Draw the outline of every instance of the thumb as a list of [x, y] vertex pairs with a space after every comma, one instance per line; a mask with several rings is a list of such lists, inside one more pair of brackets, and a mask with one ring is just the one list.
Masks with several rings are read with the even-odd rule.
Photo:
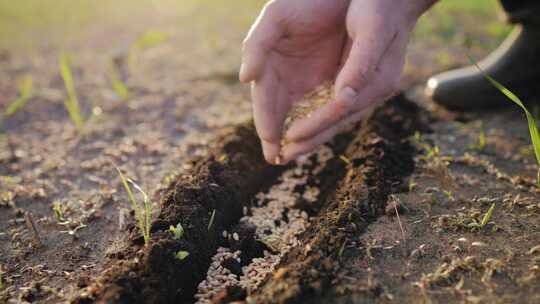
[[346, 58], [343, 66], [336, 79], [335, 92], [335, 98], [337, 103], [345, 108], [350, 108], [357, 105], [359, 92], [373, 81], [378, 65], [391, 44], [394, 35], [387, 29], [379, 29], [375, 25], [372, 30], [358, 35], [353, 40], [351, 48], [348, 54], [345, 54]]
[[263, 72], [268, 54], [272, 48], [282, 35], [282, 31], [278, 24], [278, 18], [276, 10], [270, 5], [265, 6], [265, 7], [251, 28], [246, 37], [243, 44], [242, 57], [242, 64], [240, 70], [239, 77], [240, 81], [244, 83], [257, 80]]

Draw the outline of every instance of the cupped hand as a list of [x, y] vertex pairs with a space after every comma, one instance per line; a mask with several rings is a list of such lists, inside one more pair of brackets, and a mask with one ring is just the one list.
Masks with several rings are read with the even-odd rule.
[[[251, 29], [244, 42], [242, 65], [240, 72], [240, 81], [252, 83], [252, 94], [255, 125], [262, 144], [265, 159], [270, 163], [279, 164], [283, 126], [286, 115], [293, 102], [301, 100], [306, 93], [324, 81], [334, 79], [341, 65], [343, 50], [347, 40], [346, 18], [350, 0], [275, 0], [268, 3]], [[299, 132], [303, 136], [309, 133]], [[310, 131], [304, 127], [300, 130]]]
[[343, 53], [345, 60], [335, 82], [334, 100], [326, 104], [308, 117], [294, 123], [285, 135], [289, 144], [284, 147], [282, 153], [284, 162], [294, 159], [302, 154], [309, 152], [318, 146], [332, 139], [334, 136], [366, 116], [374, 106], [391, 97], [399, 90], [400, 77], [404, 64], [409, 36], [418, 18], [435, 1], [431, 0], [352, 0], [348, 11], [346, 25], [348, 37]]

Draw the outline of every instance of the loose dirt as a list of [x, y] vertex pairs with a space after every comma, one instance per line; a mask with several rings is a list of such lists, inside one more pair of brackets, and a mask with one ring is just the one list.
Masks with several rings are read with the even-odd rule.
[[[43, 46], [27, 57], [16, 50], [0, 50], [0, 104], [2, 109], [18, 95], [12, 80], [30, 73], [34, 77], [36, 93], [26, 106], [3, 123], [8, 137], [0, 140], [0, 274], [4, 285], [0, 292], [0, 303], [192, 303], [197, 302], [236, 303], [536, 303], [540, 301], [540, 197], [535, 184], [537, 170], [523, 114], [510, 108], [480, 113], [459, 114], [443, 111], [418, 95], [396, 97], [361, 124], [297, 164], [284, 168], [265, 165], [252, 123], [245, 123], [250, 117], [249, 91], [237, 81], [238, 48], [253, 13], [243, 25], [232, 24], [228, 10], [207, 9], [173, 18], [135, 18], [129, 27], [101, 27], [79, 39], [68, 51], [72, 56], [76, 87], [85, 115], [91, 119], [82, 135], [75, 132], [62, 103], [65, 94], [57, 66], [58, 48]], [[145, 247], [112, 163], [116, 164], [148, 192], [155, 203], [150, 246]], [[405, 86], [418, 83], [440, 68], [434, 45], [413, 42]], [[125, 66], [129, 54], [122, 50], [151, 26], [167, 32], [171, 40], [136, 54], [133, 69]], [[122, 102], [110, 87], [107, 71], [111, 58], [116, 58], [132, 97]], [[305, 99], [325, 101], [329, 87], [324, 87]], [[467, 62], [454, 47], [447, 65]], [[168, 228], [180, 224], [186, 229], [180, 240]], [[301, 106], [291, 117], [304, 117], [314, 109]], [[493, 215], [481, 226], [486, 214], [494, 203]], [[186, 258], [178, 258], [178, 252], [190, 253]], [[448, 49], [442, 43], [437, 50]]]

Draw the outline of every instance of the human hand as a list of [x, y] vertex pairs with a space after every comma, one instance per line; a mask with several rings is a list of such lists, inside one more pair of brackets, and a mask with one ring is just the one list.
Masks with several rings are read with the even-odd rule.
[[288, 162], [330, 140], [349, 126], [360, 120], [377, 104], [389, 98], [399, 90], [399, 82], [405, 59], [406, 49], [410, 33], [421, 14], [433, 4], [436, 0], [352, 0], [347, 14], [346, 27], [349, 39], [345, 43], [342, 55], [344, 59], [343, 66], [336, 77], [334, 99], [307, 117], [294, 123], [285, 135], [288, 143], [281, 152], [284, 162]]
[[[287, 113], [293, 102], [301, 100], [303, 95], [327, 79], [334, 79], [341, 65], [343, 50], [347, 40], [347, 34], [345, 21], [350, 0], [275, 0], [268, 3], [248, 34], [244, 44], [240, 77], [241, 82], [252, 82], [252, 94], [255, 125], [260, 138], [265, 158], [270, 163], [279, 164], [283, 124]], [[309, 133], [299, 132], [302, 136]], [[310, 129], [300, 128], [301, 131]]]

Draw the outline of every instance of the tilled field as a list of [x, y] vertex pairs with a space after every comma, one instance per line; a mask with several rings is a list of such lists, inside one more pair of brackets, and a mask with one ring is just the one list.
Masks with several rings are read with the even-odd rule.
[[[65, 92], [56, 61], [61, 47], [39, 46], [29, 57], [16, 49], [0, 50], [0, 105], [3, 110], [18, 94], [12, 81], [31, 74], [36, 89], [27, 106], [5, 121], [5, 135], [0, 145], [0, 303], [450, 303], [538, 303], [540, 299], [540, 197], [536, 182], [537, 171], [523, 114], [511, 108], [459, 115], [441, 110], [412, 90], [386, 103], [367, 120], [310, 155], [282, 168], [265, 165], [252, 124], [250, 120], [249, 90], [237, 81], [240, 42], [259, 4], [233, 3], [226, 7], [189, 2], [174, 15], [169, 6], [154, 11], [144, 7], [124, 20], [130, 27], [116, 25], [110, 20], [85, 32], [66, 52], [71, 55], [75, 84], [87, 122], [83, 133], [78, 133], [63, 106]], [[403, 85], [422, 84], [427, 76], [450, 65], [468, 62], [457, 45], [416, 38], [413, 42]], [[154, 203], [150, 243], [146, 247], [114, 165], [145, 189]], [[129, 45], [152, 27], [169, 38], [154, 46], [130, 55]], [[131, 96], [122, 101], [110, 85], [109, 60], [113, 59]], [[475, 26], [473, 33], [489, 46], [495, 42], [482, 35]], [[463, 27], [476, 25], [477, 19], [466, 17]], [[471, 53], [478, 56], [487, 50], [472, 47]]]
[[[457, 157], [433, 151], [426, 138], [440, 124], [424, 110], [400, 96], [380, 108], [367, 122], [289, 167], [270, 167], [263, 164], [252, 125], [241, 125], [226, 132], [208, 153], [192, 161], [170, 186], [162, 201], [160, 214], [152, 226], [152, 240], [147, 248], [133, 225], [123, 247], [109, 257], [107, 268], [74, 302], [127, 303], [227, 303], [236, 301], [249, 303], [408, 302], [534, 302], [538, 300], [538, 207], [533, 180], [526, 177], [517, 179], [498, 169], [487, 160], [470, 153]], [[479, 226], [484, 214], [492, 203], [499, 205], [485, 226]], [[168, 227], [180, 224], [185, 231], [181, 239], [176, 239]], [[468, 192], [484, 181], [486, 189]], [[485, 170], [485, 174], [475, 176], [467, 170]], [[184, 259], [175, 258], [178, 251], [189, 252]], [[511, 238], [518, 231], [522, 233], [518, 239]], [[447, 148], [442, 141], [437, 149]]]
[[[353, 132], [342, 135], [331, 147], [324, 147], [298, 161], [296, 165], [284, 168], [267, 166], [262, 162], [253, 128], [249, 126], [239, 126], [216, 142], [216, 147], [206, 156], [197, 159], [172, 183], [163, 200], [160, 214], [152, 226], [152, 241], [147, 248], [143, 247], [137, 230], [133, 230], [125, 248], [114, 254], [110, 267], [77, 301], [104, 301], [164, 303], [177, 301], [190, 302], [196, 299], [201, 303], [241, 300], [260, 302], [302, 301], [323, 292], [330, 286], [342, 255], [354, 242], [351, 237], [363, 231], [368, 224], [384, 213], [388, 196], [395, 191], [414, 167], [413, 149], [406, 139], [416, 130], [423, 130], [419, 107], [399, 97], [381, 110], [369, 123]], [[169, 228], [180, 224], [185, 229], [182, 239], [175, 239]], [[190, 254], [183, 260], [175, 259], [175, 252], [186, 251]]]

